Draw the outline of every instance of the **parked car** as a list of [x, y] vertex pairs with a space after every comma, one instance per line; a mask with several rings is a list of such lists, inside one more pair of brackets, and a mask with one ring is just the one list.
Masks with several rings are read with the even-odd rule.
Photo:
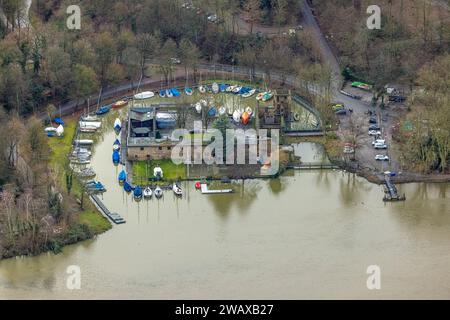
[[387, 145], [382, 143], [376, 143], [375, 145], [374, 143], [374, 148], [377, 149], [387, 149]]
[[369, 126], [369, 130], [377, 130], [377, 131], [382, 129], [376, 124], [373, 124]]
[[372, 124], [377, 124], [377, 119], [374, 117], [372, 117], [369, 119], [369, 123]]
[[371, 136], [379, 136], [381, 135], [381, 131], [377, 130], [369, 130], [369, 133], [367, 133]]
[[341, 109], [345, 109], [345, 105], [341, 103], [336, 103], [332, 105], [332, 107], [333, 111], [337, 111]]
[[375, 158], [375, 160], [380, 161], [389, 161], [389, 157], [386, 155], [376, 155]]
[[386, 140], [382, 139], [377, 139], [373, 141], [372, 144], [373, 146], [377, 144], [386, 144]]

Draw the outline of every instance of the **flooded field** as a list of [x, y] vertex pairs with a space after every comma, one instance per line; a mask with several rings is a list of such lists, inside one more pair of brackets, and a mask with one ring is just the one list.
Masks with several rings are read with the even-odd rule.
[[[107, 298], [233, 299], [362, 298], [450, 298], [450, 200], [450, 186], [443, 184], [411, 184], [400, 187], [409, 197], [405, 203], [382, 203], [383, 189], [351, 174], [337, 171], [291, 171], [278, 179], [237, 181], [233, 184], [234, 194], [207, 196], [196, 191], [193, 183], [183, 183], [184, 197], [178, 199], [168, 190], [162, 199], [136, 202], [117, 184], [117, 176], [122, 167], [114, 167], [111, 162], [111, 148], [116, 135], [109, 130], [100, 138], [91, 164], [98, 174], [97, 179], [106, 185], [108, 192], [104, 194], [103, 201], [111, 211], [118, 212], [127, 220], [126, 224], [118, 226], [94, 240], [67, 247], [60, 255], [44, 254], [37, 257], [12, 259], [0, 262], [0, 299], [21, 298], [47, 299], [68, 298], [82, 299]], [[378, 291], [371, 291], [366, 288], [367, 268], [370, 264], [381, 267], [382, 288]], [[67, 290], [67, 266], [76, 265], [81, 268], [82, 290]], [[317, 159], [316, 145], [305, 145], [296, 151], [312, 161]]]

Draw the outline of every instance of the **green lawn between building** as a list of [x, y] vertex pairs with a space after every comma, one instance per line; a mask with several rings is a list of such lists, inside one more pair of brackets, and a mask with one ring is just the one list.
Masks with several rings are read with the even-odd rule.
[[164, 181], [168, 182], [172, 182], [186, 179], [187, 174], [185, 165], [176, 165], [170, 160], [162, 160], [140, 161], [133, 162], [133, 166], [132, 170], [133, 174], [133, 184], [138, 185], [145, 185], [149, 184], [150, 180], [149, 179], [153, 178], [153, 169], [157, 166], [162, 168], [164, 177]]

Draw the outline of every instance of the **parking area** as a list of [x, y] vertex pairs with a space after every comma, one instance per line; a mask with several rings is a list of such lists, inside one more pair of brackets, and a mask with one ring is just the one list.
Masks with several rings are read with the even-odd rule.
[[343, 141], [350, 142], [355, 138], [356, 144], [354, 159], [361, 166], [379, 172], [391, 171], [399, 173], [402, 169], [397, 154], [396, 148], [393, 147], [392, 130], [393, 126], [398, 123], [404, 111], [404, 106], [400, 103], [390, 103], [387, 107], [383, 108], [371, 105], [372, 93], [359, 89], [346, 87], [352, 94], [360, 96], [362, 100], [358, 100], [342, 95], [335, 103], [344, 105], [347, 112], [338, 115], [339, 125], [338, 133]]

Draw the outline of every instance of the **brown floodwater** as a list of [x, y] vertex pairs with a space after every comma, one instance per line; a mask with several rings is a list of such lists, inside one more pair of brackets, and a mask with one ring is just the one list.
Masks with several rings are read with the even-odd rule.
[[[177, 199], [167, 191], [163, 199], [137, 202], [124, 193], [116, 181], [119, 169], [111, 164], [111, 147], [115, 137], [110, 131], [98, 144], [92, 164], [108, 190], [103, 199], [108, 208], [121, 214], [128, 221], [93, 240], [67, 247], [58, 255], [48, 253], [36, 257], [11, 259], [0, 262], [0, 298], [5, 299], [80, 299], [110, 298], [181, 299], [285, 299], [314, 298], [343, 299], [450, 298], [450, 189], [448, 184], [409, 184], [400, 187], [409, 199], [403, 203], [382, 203], [383, 192], [381, 188], [351, 174], [338, 171], [290, 171], [279, 179], [242, 181], [234, 184], [235, 194], [209, 196], [203, 195], [194, 189], [193, 183], [184, 183], [184, 198]], [[381, 290], [371, 291], [366, 288], [367, 268], [370, 264], [381, 267]], [[81, 290], [67, 290], [67, 268], [70, 264], [81, 267]]]

